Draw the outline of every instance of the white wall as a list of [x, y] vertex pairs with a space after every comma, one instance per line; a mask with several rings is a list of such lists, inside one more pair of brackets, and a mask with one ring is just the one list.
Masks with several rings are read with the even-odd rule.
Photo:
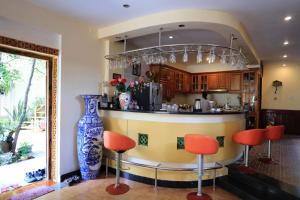
[[[79, 96], [80, 94], [93, 93], [99, 93], [99, 82], [101, 81], [104, 70], [103, 63], [105, 41], [98, 41], [97, 36], [96, 27], [73, 19], [65, 17], [57, 13], [51, 12], [23, 1], [13, 0], [1, 0], [0, 13], [1, 19], [7, 19], [6, 24], [0, 23], [0, 34], [5, 32], [6, 36], [46, 45], [55, 48], [59, 47], [61, 54], [61, 58], [59, 66], [58, 101], [58, 122], [57, 120], [58, 130], [57, 134], [60, 150], [58, 154], [59, 167], [58, 172], [59, 175], [67, 173], [78, 169], [76, 137], [77, 127], [77, 123], [83, 113], [83, 102]], [[47, 37], [41, 37], [41, 33], [47, 34]], [[11, 23], [13, 24], [8, 31], [7, 28]], [[53, 42], [53, 35], [57, 35]], [[34, 31], [30, 31], [32, 26]]]

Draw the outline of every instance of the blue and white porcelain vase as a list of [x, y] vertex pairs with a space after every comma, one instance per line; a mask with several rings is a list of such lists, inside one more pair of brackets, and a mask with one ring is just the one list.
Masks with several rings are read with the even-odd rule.
[[97, 108], [99, 95], [81, 95], [85, 102], [85, 114], [80, 120], [78, 124], [77, 145], [78, 154], [78, 158], [79, 162], [81, 175], [83, 180], [88, 180], [95, 179], [98, 175], [100, 170], [102, 157], [103, 151], [102, 153], [103, 141], [103, 124], [100, 118], [97, 113]]

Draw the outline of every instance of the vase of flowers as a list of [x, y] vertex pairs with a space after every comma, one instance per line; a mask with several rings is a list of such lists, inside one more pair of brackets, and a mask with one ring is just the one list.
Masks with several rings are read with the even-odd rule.
[[116, 89], [118, 92], [120, 106], [122, 110], [127, 110], [131, 101], [131, 97], [129, 87], [126, 87], [125, 82], [126, 84], [126, 79], [122, 78], [117, 78], [119, 79], [112, 79], [111, 81], [111, 85], [116, 87]]

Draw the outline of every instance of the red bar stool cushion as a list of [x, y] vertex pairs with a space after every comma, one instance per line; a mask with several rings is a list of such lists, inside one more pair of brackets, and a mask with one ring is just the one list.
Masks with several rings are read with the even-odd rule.
[[114, 132], [110, 131], [104, 131], [104, 144], [105, 148], [121, 153], [126, 151], [135, 147], [136, 145], [135, 141], [128, 137], [119, 133]]
[[204, 155], [209, 154], [213, 154], [217, 153], [219, 146], [217, 140], [208, 136], [197, 134], [187, 134], [184, 136], [185, 150], [187, 151], [194, 154], [202, 154]]
[[267, 140], [277, 140], [281, 139], [284, 133], [284, 126], [282, 125], [278, 125], [280, 126], [271, 126], [266, 129], [265, 136]]
[[265, 140], [265, 129], [250, 129], [252, 130], [247, 130], [241, 131], [237, 133], [234, 134], [232, 139], [237, 143], [245, 145], [248, 145], [253, 146], [262, 144]]

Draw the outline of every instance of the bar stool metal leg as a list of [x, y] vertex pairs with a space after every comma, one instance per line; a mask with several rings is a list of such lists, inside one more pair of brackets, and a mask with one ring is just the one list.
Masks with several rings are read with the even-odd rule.
[[245, 166], [248, 167], [248, 163], [249, 149], [249, 145], [245, 145]]
[[268, 140], [268, 158], [271, 159], [271, 140]]
[[158, 170], [159, 169], [155, 168], [155, 190], [157, 190], [157, 176]]
[[206, 194], [205, 195], [202, 191], [202, 177], [204, 174], [204, 156], [202, 154], [198, 154], [197, 157], [197, 162], [198, 166], [197, 170], [198, 180], [198, 185], [197, 192], [193, 192], [188, 194], [187, 196], [187, 200], [211, 200], [211, 197]]
[[214, 171], [213, 184], [213, 191], [215, 191], [216, 187], [216, 169], [212, 170]]
[[116, 153], [116, 176], [115, 187], [116, 189], [119, 185], [120, 181], [120, 167], [121, 155], [120, 153]]
[[122, 154], [118, 152], [116, 154], [116, 173], [115, 184], [112, 184], [107, 187], [106, 190], [109, 194], [116, 195], [120, 195], [125, 193], [129, 191], [129, 186], [123, 183], [120, 183], [120, 174], [121, 162]]
[[198, 157], [198, 187], [197, 194], [198, 196], [202, 196], [202, 184], [203, 168], [203, 155], [199, 154], [201, 155], [196, 156]]
[[108, 166], [109, 160], [107, 156], [106, 159], [106, 164], [105, 171], [106, 175], [104, 176], [108, 177]]

